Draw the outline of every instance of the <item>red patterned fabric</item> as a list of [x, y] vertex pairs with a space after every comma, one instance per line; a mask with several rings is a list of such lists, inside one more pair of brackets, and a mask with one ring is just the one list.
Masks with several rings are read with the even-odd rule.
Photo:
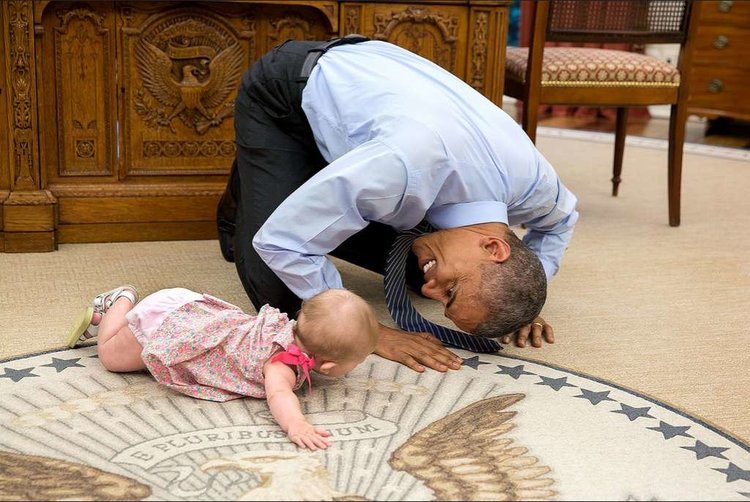
[[[554, 86], [556, 82], [568, 86], [580, 82], [582, 87], [602, 85], [608, 86], [635, 83], [639, 85], [674, 86], [679, 85], [680, 75], [676, 67], [651, 56], [631, 52], [614, 50], [566, 47], [546, 47], [543, 54], [542, 73], [542, 85]], [[506, 70], [508, 77], [524, 83], [528, 57], [528, 48], [508, 48]]]
[[[616, 108], [606, 107], [568, 106], [560, 105], [539, 105], [539, 119], [549, 116], [600, 117], [614, 120], [616, 116]], [[519, 37], [521, 46], [528, 47], [533, 29], [533, 19], [531, 14], [534, 2], [526, 1], [520, 1], [521, 6]], [[616, 43], [600, 44], [602, 43], [575, 44], [564, 42], [547, 42], [545, 47], [569, 47], [580, 46], [592, 48], [602, 48], [627, 51], [632, 51], [633, 47], [629, 44]], [[647, 120], [650, 116], [647, 106], [629, 107], [628, 122]], [[517, 109], [521, 111], [521, 102], [517, 102]]]

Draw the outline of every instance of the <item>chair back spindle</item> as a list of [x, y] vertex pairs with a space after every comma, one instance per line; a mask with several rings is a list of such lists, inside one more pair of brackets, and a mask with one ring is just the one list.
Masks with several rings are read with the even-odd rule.
[[550, 0], [546, 29], [546, 37], [549, 41], [631, 43], [641, 44], [648, 43], [682, 43], [686, 36], [691, 2], [686, 0], [601, 0], [595, 1], [565, 0]]

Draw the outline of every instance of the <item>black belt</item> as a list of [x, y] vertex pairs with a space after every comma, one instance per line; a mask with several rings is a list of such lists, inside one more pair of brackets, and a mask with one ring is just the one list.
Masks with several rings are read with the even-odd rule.
[[323, 54], [333, 47], [346, 44], [352, 44], [370, 40], [366, 37], [358, 34], [350, 34], [343, 37], [334, 38], [315, 48], [309, 50], [307, 55], [303, 63], [298, 82], [305, 84], [318, 60]]

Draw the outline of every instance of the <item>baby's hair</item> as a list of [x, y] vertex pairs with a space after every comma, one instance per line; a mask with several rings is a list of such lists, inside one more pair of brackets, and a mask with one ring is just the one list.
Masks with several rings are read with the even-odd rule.
[[375, 348], [378, 336], [378, 323], [374, 312], [367, 302], [357, 295], [345, 289], [329, 289], [303, 302], [297, 325], [297, 335], [304, 346], [314, 357], [325, 360], [340, 361], [371, 353]]

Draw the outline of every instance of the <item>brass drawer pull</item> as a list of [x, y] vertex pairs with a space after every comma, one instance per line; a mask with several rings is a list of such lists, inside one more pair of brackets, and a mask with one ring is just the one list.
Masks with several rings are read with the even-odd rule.
[[729, 40], [726, 36], [722, 35], [718, 35], [713, 42], [713, 46], [718, 49], [722, 49], [728, 45]]
[[713, 93], [717, 93], [722, 92], [723, 88], [723, 82], [719, 79], [712, 79], [709, 84], [708, 86], [708, 90]]
[[723, 0], [718, 3], [718, 10], [725, 13], [730, 11], [733, 5], [733, 1], [731, 0]]

